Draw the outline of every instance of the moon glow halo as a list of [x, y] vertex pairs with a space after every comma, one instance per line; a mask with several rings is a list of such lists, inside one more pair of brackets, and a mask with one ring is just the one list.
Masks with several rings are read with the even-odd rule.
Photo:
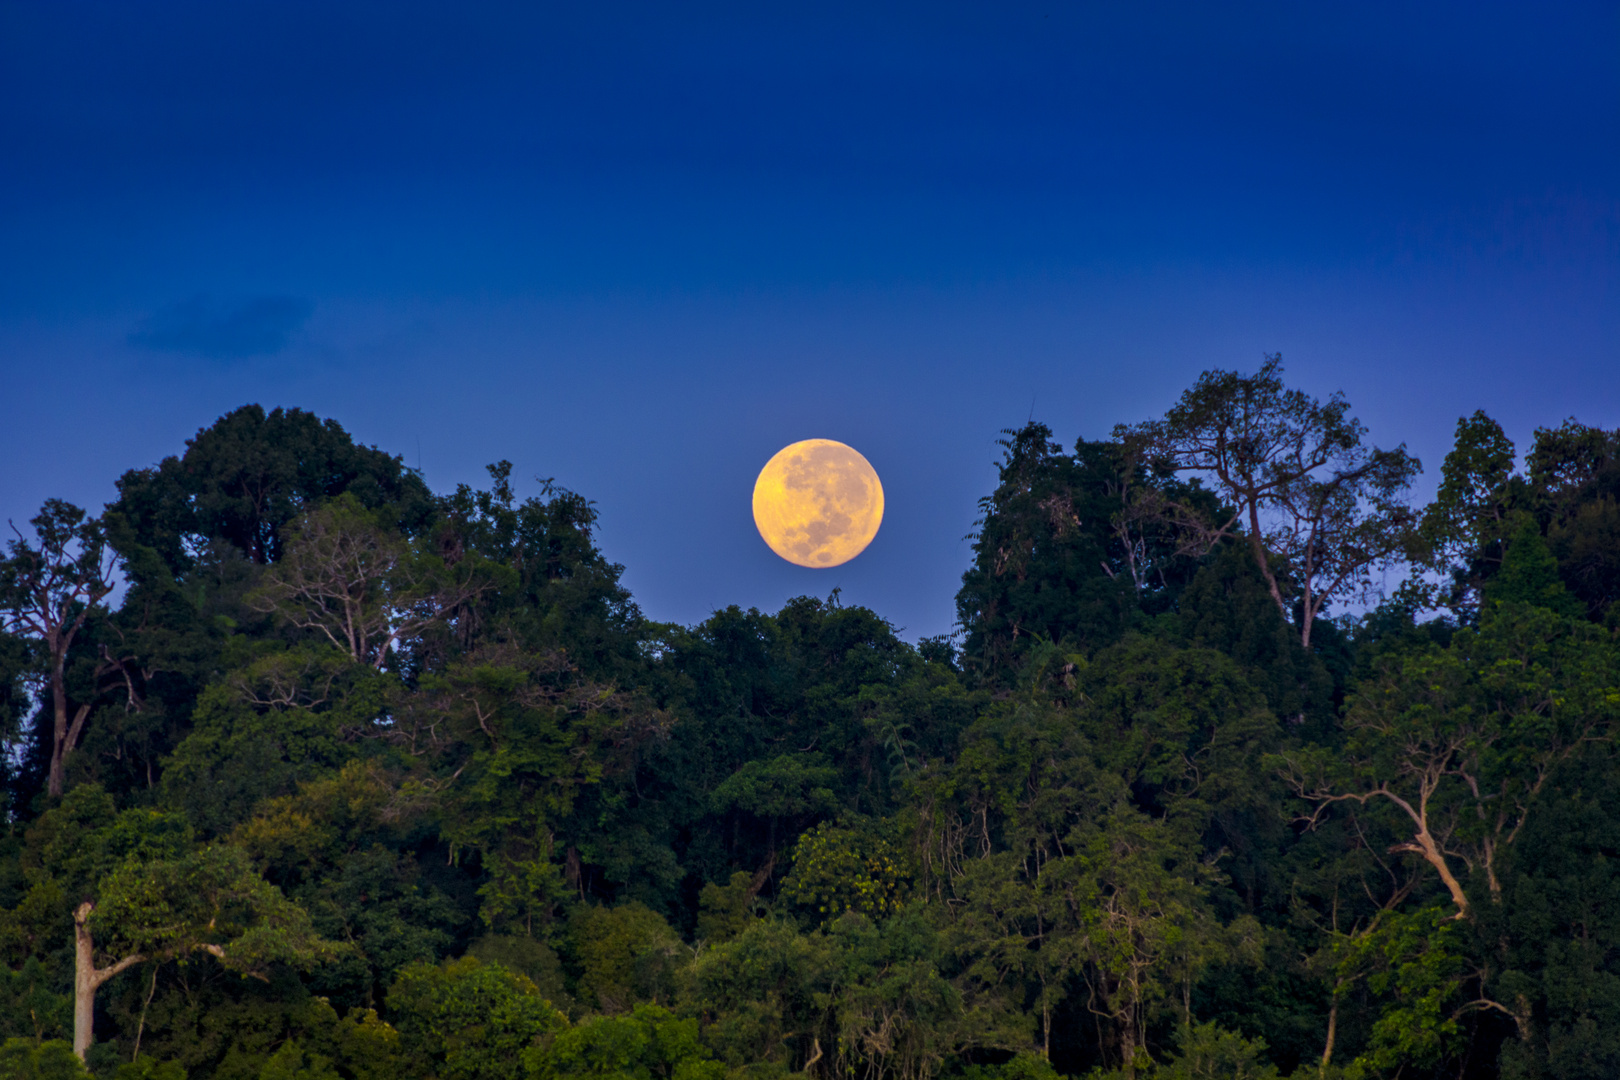
[[861, 553], [876, 535], [883, 516], [884, 498], [881, 484], [874, 469], [861, 454], [843, 443], [826, 439], [810, 439], [791, 444], [775, 454], [760, 472], [753, 491], [753, 516], [761, 536], [776, 554], [792, 563], [811, 568], [827, 568], [844, 564]]

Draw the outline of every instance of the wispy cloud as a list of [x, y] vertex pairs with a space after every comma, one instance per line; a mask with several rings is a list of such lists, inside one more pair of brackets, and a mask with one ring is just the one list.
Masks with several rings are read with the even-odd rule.
[[312, 302], [297, 297], [269, 295], [230, 299], [201, 295], [165, 308], [148, 317], [127, 337], [131, 344], [142, 348], [191, 354], [213, 359], [238, 359], [281, 352], [314, 311]]

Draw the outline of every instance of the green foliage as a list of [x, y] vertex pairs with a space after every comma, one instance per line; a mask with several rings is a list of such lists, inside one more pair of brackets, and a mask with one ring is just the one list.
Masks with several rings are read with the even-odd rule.
[[530, 1057], [535, 1063], [529, 1074], [541, 1080], [584, 1077], [618, 1080], [721, 1080], [726, 1071], [699, 1039], [699, 1025], [695, 1019], [679, 1019], [667, 1009], [654, 1005], [638, 1004], [625, 1016], [593, 1016], [558, 1034], [542, 1052]]
[[488, 874], [481, 888], [483, 919], [495, 930], [519, 926], [528, 934], [549, 922], [567, 891], [562, 869], [554, 858], [556, 829], [570, 819], [583, 792], [600, 783], [642, 744], [663, 735], [668, 718], [642, 695], [591, 682], [560, 653], [528, 653], [509, 643], [498, 643], [466, 653], [440, 673], [423, 674], [418, 692], [400, 702], [396, 712], [371, 727], [372, 733], [395, 744], [427, 773], [423, 791], [439, 793], [440, 833], [454, 852], [477, 852]]
[[1005, 455], [996, 492], [982, 500], [973, 568], [965, 574], [958, 598], [959, 619], [969, 629], [966, 656], [994, 670], [1011, 665], [1022, 648], [1039, 638], [1095, 645], [1115, 638], [1129, 617], [1130, 583], [1106, 572], [1107, 534], [1092, 524], [1106, 522], [1110, 501], [1101, 481], [1063, 453], [1044, 425], [1031, 424], [1018, 431], [1004, 433]]
[[[541, 481], [541, 496], [518, 501], [511, 485], [512, 463], [504, 461], [488, 466], [492, 488], [479, 492], [460, 484], [454, 493], [440, 499], [436, 541], [447, 563], [457, 563], [470, 554], [507, 569], [516, 579], [484, 599], [477, 618], [489, 625], [503, 625], [535, 650], [568, 651], [590, 679], [614, 679], [639, 670], [647, 629], [636, 606], [619, 581], [624, 568], [605, 559], [593, 539], [598, 516], [593, 502], [548, 480]], [[466, 624], [461, 627], [464, 646], [469, 640]]]
[[740, 810], [762, 819], [779, 819], [802, 820], [812, 815], [836, 810], [838, 802], [830, 786], [835, 774], [833, 769], [812, 757], [797, 755], [784, 755], [767, 760], [749, 761], [714, 789], [710, 803], [716, 811]]
[[1015, 1055], [1004, 1063], [997, 1065], [968, 1065], [960, 1073], [962, 1080], [1055, 1080], [1059, 1075], [1045, 1057], [1034, 1053], [1026, 1052]]
[[757, 920], [733, 940], [705, 949], [696, 957], [694, 1006], [711, 1017], [704, 1036], [721, 1060], [736, 1068], [767, 1062], [785, 1070], [800, 1068], [811, 1052], [812, 1039], [819, 1038], [824, 1009], [818, 999], [833, 964], [824, 937], [804, 935], [790, 925], [772, 920]]
[[735, 1069], [766, 1065], [786, 1071], [821, 1065], [838, 1073], [865, 1065], [881, 1076], [926, 1077], [938, 1073], [955, 1048], [985, 1035], [973, 1027], [983, 1016], [965, 1005], [960, 991], [943, 973], [947, 946], [924, 909], [904, 910], [880, 923], [853, 912], [810, 934], [773, 920], [757, 920], [733, 940], [705, 949], [695, 960], [692, 1005], [711, 1019], [703, 1035], [720, 1060]]
[[315, 933], [306, 913], [258, 875], [243, 851], [225, 845], [211, 845], [179, 858], [125, 862], [100, 882], [100, 896], [90, 919], [101, 949], [120, 955], [137, 953], [152, 959], [179, 958], [202, 950], [216, 955], [226, 966], [245, 973], [261, 974], [272, 964], [310, 964], [332, 955], [337, 949]]
[[1481, 584], [1501, 563], [1509, 513], [1517, 494], [1514, 474], [1515, 448], [1497, 422], [1481, 411], [1458, 420], [1454, 446], [1444, 460], [1436, 500], [1426, 509], [1420, 526], [1429, 566], [1452, 577], [1449, 592], [1439, 598], [1457, 613], [1468, 613], [1477, 609]]
[[72, 1029], [72, 997], [55, 989], [60, 983], [35, 956], [29, 956], [18, 969], [0, 968], [0, 1033], [26, 1033], [37, 1041], [70, 1038]]
[[478, 938], [468, 946], [467, 955], [529, 978], [544, 998], [566, 1012], [574, 1011], [575, 1003], [566, 986], [564, 969], [558, 953], [548, 943], [526, 935], [507, 935], [491, 934]]
[[[237, 410], [155, 469], [128, 473], [100, 521], [60, 503], [35, 531], [68, 555], [117, 551], [130, 584], [111, 609], [69, 596], [57, 614], [84, 622], [66, 644], [27, 626], [0, 636], [0, 732], [8, 735], [9, 830], [0, 836], [0, 1031], [13, 1069], [83, 1071], [51, 1041], [69, 1034], [77, 939], [97, 975], [90, 1068], [126, 1080], [449, 1080], [453, 1077], [1048, 1079], [1113, 1071], [1145, 1078], [1416, 1075], [1612, 1076], [1620, 1066], [1620, 905], [1612, 857], [1619, 848], [1620, 434], [1572, 423], [1539, 430], [1521, 475], [1502, 429], [1482, 413], [1461, 421], [1435, 504], [1420, 516], [1402, 500], [1417, 463], [1402, 451], [1374, 451], [1340, 399], [1319, 402], [1284, 386], [1274, 358], [1256, 374], [1208, 372], [1163, 419], [1064, 450], [1039, 423], [1010, 433], [958, 599], [962, 636], [910, 645], [879, 614], [829, 598], [795, 597], [773, 613], [725, 607], [692, 628], [649, 624], [596, 544], [594, 504], [549, 482], [521, 498], [505, 461], [490, 467], [490, 487], [435, 497], [397, 460], [299, 411]], [[1427, 574], [1363, 617], [1329, 616], [1328, 603], [1363, 595], [1371, 568], [1405, 559]], [[1435, 602], [1453, 617], [1420, 623]]]
[[737, 936], [757, 918], [759, 901], [749, 873], [738, 871], [732, 875], [725, 887], [712, 882], [704, 885], [699, 895], [699, 911], [696, 927], [696, 935], [699, 941], [717, 943]]
[[114, 1080], [187, 1080], [187, 1072], [176, 1062], [159, 1062], [149, 1055], [130, 1062], [121, 1062], [113, 1074]]
[[[201, 965], [175, 965], [169, 969], [177, 993], [165, 993], [162, 985], [148, 1010], [138, 1059], [120, 1068], [151, 1069], [157, 1079], [170, 1080], [164, 1072], [182, 1068], [189, 1077], [257, 1078], [268, 1069], [282, 1075], [338, 1076], [345, 1080], [399, 1080], [403, 1063], [399, 1047], [400, 1034], [372, 1010], [355, 1008], [342, 1017], [327, 999], [309, 996], [297, 979], [278, 973], [268, 981], [211, 979]], [[132, 1052], [127, 1042], [121, 1049], [125, 1056]]]
[[91, 1075], [75, 1055], [69, 1042], [61, 1040], [36, 1041], [22, 1038], [10, 1038], [0, 1045], [0, 1080], [81, 1080]]
[[1461, 992], [1464, 966], [1462, 931], [1453, 913], [1439, 905], [1385, 918], [1374, 932], [1357, 941], [1341, 962], [1343, 969], [1370, 968], [1367, 981], [1373, 993], [1389, 1001], [1373, 1027], [1370, 1045], [1358, 1061], [1374, 1069], [1394, 1069], [1404, 1064], [1427, 1068], [1438, 1062], [1453, 1045], [1461, 1028], [1453, 1006]]
[[1022, 654], [1038, 640], [1061, 644], [1066, 651], [1088, 651], [1112, 642], [1143, 613], [1155, 614], [1171, 609], [1197, 562], [1187, 555], [1172, 522], [1157, 511], [1168, 505], [1182, 505], [1208, 515], [1217, 510], [1208, 494], [1147, 465], [1129, 444], [1077, 442], [1073, 455], [1066, 455], [1045, 425], [1034, 423], [1004, 434], [997, 490], [980, 501], [981, 518], [974, 536], [974, 564], [964, 575], [957, 602], [959, 620], [966, 633], [964, 661], [999, 681], [1021, 664]]
[[792, 872], [782, 885], [782, 897], [812, 912], [815, 919], [830, 923], [849, 911], [880, 921], [900, 909], [909, 879], [900, 850], [871, 828], [848, 828], [824, 823], [802, 835], [794, 849]]
[[1499, 1000], [1536, 1002], [1532, 1038], [1511, 1040], [1503, 1049], [1502, 1066], [1504, 1078], [1612, 1076], [1620, 1066], [1620, 865], [1614, 855], [1620, 848], [1620, 774], [1607, 747], [1593, 746], [1564, 768], [1544, 814], [1529, 822], [1514, 858], [1515, 873], [1502, 909], [1488, 929], [1507, 943], [1491, 985], [1492, 996]]
[[181, 1068], [175, 1061], [157, 1061], [148, 1053], [146, 1057], [137, 1057], [132, 1061], [121, 1062], [113, 1074], [113, 1080], [186, 1080], [186, 1070]]
[[1243, 917], [1222, 928], [1210, 903], [1222, 876], [1201, 857], [1200, 840], [1214, 805], [1240, 806], [1254, 796], [1253, 771], [1272, 721], [1232, 665], [1215, 654], [1172, 650], [1154, 641], [1125, 642], [1093, 663], [1084, 707], [1060, 710], [1015, 698], [971, 727], [952, 773], [924, 785], [935, 812], [923, 825], [933, 842], [919, 859], [930, 870], [926, 890], [950, 902], [952, 940], [966, 959], [970, 996], [990, 1014], [1019, 1010], [1024, 1001], [1003, 998], [1008, 986], [1033, 997], [1043, 1046], [1053, 1038], [1053, 1012], [1078, 992], [1105, 1033], [1105, 1053], [1116, 1066], [1135, 1059], [1151, 1027], [1164, 1019], [1188, 984], [1212, 963], [1241, 957], [1255, 928]]
[[833, 965], [832, 980], [824, 995], [836, 1022], [832, 1068], [841, 1072], [853, 1071], [863, 1063], [875, 1073], [901, 1078], [927, 1077], [939, 1072], [956, 1046], [970, 1036], [961, 991], [939, 972], [945, 957], [945, 941], [921, 909], [904, 910], [882, 923], [850, 911], [827, 930]]
[[1584, 614], [1582, 605], [1567, 591], [1558, 574], [1558, 564], [1544, 540], [1536, 523], [1526, 515], [1512, 534], [1507, 545], [1500, 570], [1484, 587], [1483, 598], [1488, 604], [1519, 603], [1546, 608], [1566, 617], [1577, 617]]
[[431, 499], [420, 478], [404, 468], [399, 458], [371, 448], [356, 446], [341, 426], [300, 410], [247, 405], [232, 411], [188, 441], [184, 456], [165, 458], [157, 468], [127, 471], [119, 482], [120, 499], [113, 506], [128, 522], [135, 542], [156, 551], [176, 574], [188, 569], [210, 540], [223, 540], [257, 563], [275, 562], [282, 550], [282, 529], [304, 506], [347, 492], [368, 508], [388, 507], [392, 517], [408, 529], [420, 525], [427, 515]]
[[566, 1018], [542, 998], [530, 979], [468, 956], [442, 967], [420, 964], [404, 968], [388, 994], [388, 1008], [400, 1036], [401, 1064], [404, 1075], [435, 1076], [445, 1080], [515, 1080], [528, 1075], [541, 1039], [568, 1026]]
[[1176, 1051], [1166, 1062], [1156, 1064], [1144, 1073], [1152, 1080], [1277, 1080], [1279, 1070], [1266, 1059], [1267, 1046], [1264, 1040], [1249, 1040], [1236, 1033], [1222, 1030], [1212, 1022], [1178, 1029]]
[[267, 878], [310, 913], [312, 925], [325, 938], [347, 942], [354, 948], [323, 972], [323, 985], [339, 987], [358, 981], [363, 987], [386, 986], [400, 967], [410, 962], [433, 962], [449, 952], [458, 930], [470, 920], [468, 911], [429, 879], [407, 841], [422, 828], [422, 795], [376, 761], [353, 761], [337, 773], [303, 784], [297, 794], [263, 802], [256, 815], [233, 831], [231, 841], [248, 853]]
[[632, 902], [611, 908], [591, 905], [578, 906], [569, 920], [569, 941], [571, 952], [580, 969], [578, 995], [587, 1004], [607, 1014], [627, 1012], [635, 1002], [669, 1003], [674, 998], [676, 973], [682, 965], [688, 950], [663, 918], [640, 903]]
[[1282, 618], [1249, 554], [1235, 544], [1224, 544], [1204, 563], [1182, 593], [1176, 618], [1157, 627], [1179, 644], [1215, 650], [1232, 659], [1263, 694], [1272, 713], [1298, 722], [1307, 719], [1321, 723], [1331, 713], [1334, 682], [1320, 655], [1302, 646], [1297, 632]]

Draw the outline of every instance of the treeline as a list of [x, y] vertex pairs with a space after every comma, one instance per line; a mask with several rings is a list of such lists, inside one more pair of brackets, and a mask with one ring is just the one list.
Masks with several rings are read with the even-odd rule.
[[246, 406], [221, 418], [156, 467], [127, 471], [100, 515], [54, 500], [11, 539], [0, 573], [0, 720], [4, 720], [6, 829], [0, 853], [0, 1075], [137, 1079], [382, 1080], [575, 1077], [1049, 1080], [1057, 1074], [1149, 1077], [1609, 1077], [1620, 1073], [1620, 433], [1570, 423], [1538, 431], [1524, 457], [1484, 413], [1461, 419], [1432, 505], [1411, 504], [1416, 459], [1372, 446], [1344, 403], [1289, 390], [1275, 357], [1254, 373], [1208, 372], [1163, 416], [1066, 449], [1039, 423], [1006, 434], [998, 488], [984, 499], [954, 636], [908, 645], [873, 611], [802, 597], [773, 614], [727, 607], [693, 628], [646, 620], [595, 543], [593, 504], [549, 483], [521, 499], [502, 461], [485, 489], [434, 494], [415, 471], [307, 412]]

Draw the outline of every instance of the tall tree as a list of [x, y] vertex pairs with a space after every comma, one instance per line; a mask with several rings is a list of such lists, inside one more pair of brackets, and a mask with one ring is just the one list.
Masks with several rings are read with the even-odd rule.
[[[82, 1059], [92, 1042], [95, 992], [114, 976], [142, 962], [161, 962], [205, 952], [239, 973], [260, 974], [274, 963], [309, 963], [332, 952], [334, 947], [315, 936], [306, 913], [259, 876], [242, 850], [217, 844], [173, 858], [147, 862], [128, 860], [98, 885], [98, 897], [81, 902], [75, 910], [75, 1005], [74, 1050]], [[98, 955], [107, 961], [98, 967]]]
[[1046, 425], [1033, 422], [1005, 434], [997, 488], [979, 502], [981, 518], [973, 535], [973, 565], [964, 573], [957, 601], [959, 621], [966, 633], [964, 655], [974, 667], [1006, 676], [1017, 666], [1019, 656], [1036, 641], [1067, 642], [1071, 648], [1094, 650], [1116, 639], [1142, 610], [1152, 614], [1170, 609], [1197, 566], [1171, 518], [1176, 510], [1208, 516], [1218, 512], [1210, 495], [1151, 468], [1133, 444], [1078, 441], [1072, 454], [1064, 452]]
[[103, 599], [115, 589], [115, 555], [108, 547], [100, 524], [81, 509], [65, 501], [51, 499], [31, 521], [37, 539], [32, 544], [19, 532], [9, 543], [9, 556], [0, 563], [0, 616], [9, 630], [28, 636], [42, 647], [45, 666], [44, 682], [49, 694], [52, 721], [47, 790], [53, 798], [63, 795], [65, 781], [64, 762], [76, 746], [93, 702], [79, 702], [71, 718], [66, 666], [70, 650]]
[[281, 556], [283, 527], [311, 505], [347, 491], [371, 511], [388, 506], [397, 526], [411, 531], [424, 525], [432, 515], [432, 498], [421, 478], [404, 466], [398, 457], [356, 443], [335, 420], [324, 420], [300, 409], [265, 409], [255, 403], [233, 410], [191, 439], [183, 456], [166, 458], [157, 467], [126, 472], [119, 482], [120, 498], [112, 505], [130, 525], [134, 542], [157, 550], [175, 574], [183, 573], [214, 541], [226, 542], [256, 564], [272, 563]]
[[347, 492], [332, 501], [307, 511], [288, 525], [285, 557], [266, 572], [263, 586], [249, 597], [249, 603], [326, 642], [355, 661], [381, 671], [395, 650], [453, 613], [493, 584], [482, 570], [482, 560], [462, 560], [448, 568], [436, 553], [417, 551]]
[[1175, 471], [1211, 476], [1221, 503], [1234, 509], [1229, 515], [1176, 514], [1182, 525], [1198, 529], [1207, 548], [1231, 536], [1244, 535], [1277, 609], [1288, 619], [1295, 602], [1289, 585], [1298, 590], [1300, 641], [1309, 648], [1314, 623], [1331, 601], [1364, 597], [1372, 589], [1371, 572], [1415, 550], [1417, 518], [1403, 498], [1422, 465], [1401, 446], [1389, 451], [1363, 446], [1365, 428], [1349, 414], [1349, 404], [1337, 393], [1326, 404], [1283, 385], [1281, 355], [1271, 355], [1253, 376], [1230, 371], [1206, 371], [1162, 420], [1115, 428], [1116, 439], [1143, 448], [1148, 457]]
[[1511, 511], [1524, 482], [1514, 475], [1515, 447], [1496, 421], [1480, 410], [1458, 420], [1454, 446], [1443, 462], [1438, 495], [1425, 511], [1420, 526], [1429, 563], [1436, 570], [1451, 577], [1451, 586], [1442, 601], [1462, 616], [1477, 611], [1483, 582], [1501, 564]]
[[1620, 718], [1620, 657], [1606, 634], [1544, 608], [1508, 602], [1479, 628], [1460, 631], [1449, 648], [1427, 647], [1388, 659], [1380, 676], [1359, 691], [1346, 716], [1349, 738], [1342, 750], [1310, 749], [1288, 757], [1288, 773], [1296, 792], [1314, 807], [1308, 820], [1316, 821], [1335, 803], [1381, 803], [1394, 812], [1392, 826], [1405, 835], [1397, 846], [1427, 862], [1444, 884], [1459, 918], [1471, 914], [1466, 878], [1476, 874], [1494, 899], [1502, 892], [1501, 863], [1558, 765], [1591, 741], [1610, 739]]
[[1559, 565], [1559, 572], [1570, 592], [1584, 604], [1589, 618], [1620, 626], [1620, 473], [1620, 430], [1607, 431], [1571, 420], [1559, 427], [1538, 429], [1527, 461], [1532, 510], [1546, 529], [1546, 537]]
[[[1542, 606], [1505, 601], [1487, 610], [1478, 629], [1463, 628], [1447, 649], [1429, 645], [1385, 657], [1381, 672], [1358, 692], [1346, 714], [1344, 745], [1300, 748], [1283, 756], [1285, 775], [1307, 807], [1300, 820], [1314, 829], [1340, 807], [1357, 807], [1359, 824], [1397, 856], [1414, 859], [1437, 879], [1446, 898], [1424, 911], [1382, 918], [1380, 932], [1360, 935], [1355, 948], [1382, 950], [1406, 984], [1402, 992], [1428, 1000], [1431, 1011], [1461, 982], [1469, 983], [1473, 994], [1457, 1007], [1461, 1013], [1491, 1010], [1511, 1019], [1522, 1039], [1530, 1039], [1534, 1024], [1530, 1005], [1518, 994], [1504, 1001], [1491, 996], [1491, 970], [1501, 962], [1489, 952], [1463, 958], [1455, 932], [1439, 938], [1429, 931], [1446, 921], [1477, 928], [1499, 918], [1509, 885], [1508, 873], [1527, 824], [1537, 820], [1562, 769], [1593, 744], [1612, 741], [1620, 720], [1620, 655], [1608, 633]], [[1444, 980], [1410, 979], [1444, 968]]]

